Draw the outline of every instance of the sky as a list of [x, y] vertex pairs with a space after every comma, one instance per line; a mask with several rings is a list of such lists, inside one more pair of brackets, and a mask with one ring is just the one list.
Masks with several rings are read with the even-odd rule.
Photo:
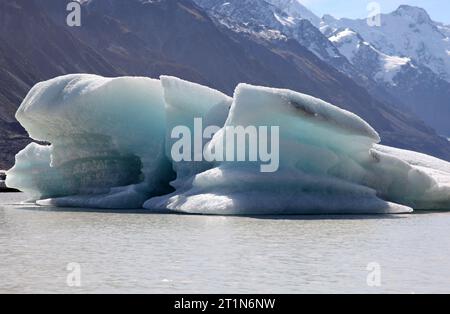
[[325, 14], [330, 14], [339, 18], [343, 17], [354, 18], [364, 18], [368, 16], [367, 5], [372, 2], [376, 2], [380, 4], [383, 13], [388, 13], [394, 11], [399, 5], [404, 4], [421, 7], [427, 10], [433, 20], [450, 24], [450, 0], [300, 0], [300, 2], [306, 6], [317, 15], [321, 17]]

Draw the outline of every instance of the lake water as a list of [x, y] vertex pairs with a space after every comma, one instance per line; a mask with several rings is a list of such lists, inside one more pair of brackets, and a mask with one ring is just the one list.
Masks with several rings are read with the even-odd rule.
[[[116, 212], [39, 208], [27, 205], [16, 205], [26, 198], [23, 194], [0, 194], [0, 293], [105, 293], [403, 293], [450, 293], [450, 213], [423, 213], [399, 216], [287, 217], [226, 217], [149, 214], [137, 211]], [[80, 279], [81, 287], [69, 287], [66, 280], [76, 273], [66, 270], [69, 263], [81, 267], [75, 277]], [[371, 262], [373, 267], [371, 272], [366, 269]], [[381, 279], [381, 286], [377, 285], [377, 279]]]

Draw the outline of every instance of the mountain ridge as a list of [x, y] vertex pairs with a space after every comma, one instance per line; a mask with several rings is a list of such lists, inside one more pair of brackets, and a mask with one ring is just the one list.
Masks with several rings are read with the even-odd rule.
[[[162, 74], [176, 76], [212, 87], [231, 95], [238, 83], [244, 82], [252, 84], [291, 89], [318, 97], [360, 115], [379, 130], [386, 144], [421, 151], [446, 159], [450, 159], [450, 144], [412, 115], [386, 105], [370, 96], [368, 92], [332, 66], [326, 63], [297, 41], [285, 38], [268, 39], [249, 33], [233, 31], [190, 0], [168, 0], [145, 2], [134, 0], [109, 0], [105, 1], [91, 0], [82, 4], [82, 27], [69, 28], [65, 23], [66, 12], [63, 1], [55, 0], [42, 2], [14, 0], [18, 4], [24, 6], [33, 2], [34, 13], [46, 23], [31, 24], [15, 33], [13, 38], [7, 37], [10, 24], [0, 36], [6, 42], [12, 43], [14, 49], [26, 51], [21, 63], [31, 65], [23, 68], [25, 72], [19, 79], [26, 82], [21, 89], [17, 88], [20, 84], [9, 80], [8, 90], [17, 89], [17, 99], [4, 106], [8, 120], [17, 124], [11, 115], [31, 84], [54, 76], [75, 72], [88, 72], [108, 76], [139, 75], [157, 77]], [[11, 165], [14, 152], [21, 148], [10, 138], [4, 138], [3, 145], [12, 146], [0, 168], [6, 168]], [[9, 21], [19, 21], [26, 26], [27, 19], [19, 20], [15, 14], [7, 17]], [[30, 47], [34, 39], [38, 45], [39, 59]], [[11, 135], [25, 137], [23, 132], [13, 130]], [[67, 47], [71, 47], [67, 54], [60, 55]], [[63, 63], [64, 67], [52, 67], [59, 62]], [[24, 44], [19, 39], [29, 40]], [[5, 90], [0, 96], [8, 95]], [[308, 29], [313, 24], [307, 22]]]
[[445, 80], [450, 81], [450, 58], [446, 51], [450, 49], [450, 42], [445, 34], [438, 27], [439, 23], [434, 22], [426, 11], [421, 8], [407, 5], [403, 5], [391, 13], [381, 14], [380, 18], [381, 22], [381, 26], [372, 27], [368, 25], [366, 19], [350, 19], [346, 18], [338, 19], [328, 15], [322, 20], [321, 29], [323, 33], [330, 33], [330, 29], [336, 31], [337, 29], [350, 28], [357, 32], [367, 41], [384, 53], [404, 57], [409, 57], [418, 63], [428, 67]]
[[[407, 5], [403, 5], [393, 12], [381, 15], [382, 27], [368, 27], [364, 20], [338, 19], [326, 15], [320, 28], [358, 70], [368, 76], [372, 75], [386, 91], [402, 99], [400, 107], [410, 110], [422, 118], [428, 125], [432, 126], [441, 134], [447, 137], [450, 135], [450, 127], [447, 122], [450, 115], [450, 54], [446, 55], [446, 49], [450, 49], [450, 32], [445, 36], [446, 27], [443, 23], [435, 23], [424, 9]], [[387, 66], [376, 73], [370, 71], [379, 65], [381, 59], [398, 61], [394, 67]], [[351, 43], [342, 35], [350, 30], [358, 35], [359, 39]], [[406, 38], [407, 48], [403, 49], [400, 43]], [[390, 30], [399, 28], [400, 35]]]

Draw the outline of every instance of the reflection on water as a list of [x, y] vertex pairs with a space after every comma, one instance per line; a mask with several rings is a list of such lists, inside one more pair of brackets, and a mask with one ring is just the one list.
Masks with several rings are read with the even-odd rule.
[[[400, 292], [404, 293], [439, 292], [450, 292], [450, 213], [427, 213], [400, 216], [276, 217], [224, 217], [146, 214], [142, 211], [125, 211], [121, 212], [57, 209], [41, 209], [27, 205], [15, 205], [25, 197], [21, 194], [0, 194], [0, 205], [0, 215], [0, 292], [45, 292], [180, 293], [308, 293], [325, 292], [336, 293], [367, 292], [371, 293]], [[80, 264], [81, 287], [68, 287], [67, 282], [68, 263]], [[381, 266], [381, 287], [368, 287], [367, 280], [369, 273], [367, 267], [371, 263]]]

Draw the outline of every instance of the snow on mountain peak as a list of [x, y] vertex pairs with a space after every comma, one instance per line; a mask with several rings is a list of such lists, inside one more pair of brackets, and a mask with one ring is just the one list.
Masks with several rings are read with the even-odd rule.
[[358, 33], [349, 28], [346, 28], [346, 29], [338, 33], [337, 33], [329, 38], [330, 41], [340, 43], [338, 42], [342, 42], [344, 40], [349, 41], [347, 40], [352, 40], [356, 38], [356, 39], [361, 40], [361, 38]]
[[291, 16], [281, 16], [274, 12], [274, 16], [282, 25], [287, 26], [291, 26], [295, 25], [295, 21], [293, 17]]
[[361, 42], [363, 41], [361, 37], [354, 31], [349, 28], [345, 29], [332, 35], [329, 39], [339, 50], [342, 55], [346, 57], [348, 61], [352, 62], [353, 59]]
[[380, 52], [380, 62], [382, 69], [380, 72], [378, 72], [375, 78], [391, 84], [391, 85], [395, 85], [394, 79], [397, 74], [401, 71], [402, 67], [410, 64], [411, 60], [410, 58], [405, 57], [391, 56], [384, 54]]
[[354, 30], [378, 50], [386, 55], [395, 56], [407, 57], [413, 60], [415, 64], [423, 65], [429, 68], [441, 78], [450, 82], [450, 60], [448, 51], [450, 51], [449, 28], [442, 24], [433, 22], [427, 12], [423, 9], [411, 6], [403, 5], [393, 12], [389, 14], [381, 14], [381, 26], [377, 27], [369, 26], [366, 19], [358, 19], [354, 20], [345, 18], [337, 20], [329, 16], [323, 19], [321, 25], [321, 30], [327, 37], [334, 36], [340, 29], [350, 28]]
[[[406, 57], [392, 56], [386, 54], [380, 51], [367, 42], [356, 32], [349, 28], [337, 32], [328, 39], [339, 49], [340, 53], [346, 57], [352, 64], [358, 63], [358, 65], [368, 71], [367, 76], [373, 76], [376, 81], [387, 83], [391, 85], [395, 85], [394, 79], [396, 75], [402, 68], [402, 67], [410, 64], [411, 59]], [[362, 67], [361, 64], [365, 64]]]
[[220, 20], [222, 24], [235, 31], [240, 32], [249, 32], [261, 38], [272, 40], [273, 39], [277, 40], [294, 39], [312, 52], [321, 59], [332, 62], [344, 63], [343, 59], [345, 59], [327, 38], [313, 24], [320, 25], [320, 19], [302, 5], [296, 0], [230, 0], [226, 1], [220, 0], [195, 0], [199, 5], [213, 13]]
[[284, 12], [288, 15], [294, 18], [301, 19], [306, 19], [310, 21], [314, 26], [319, 26], [320, 22], [320, 18], [303, 5], [301, 4], [299, 0], [265, 0], [275, 6]]

